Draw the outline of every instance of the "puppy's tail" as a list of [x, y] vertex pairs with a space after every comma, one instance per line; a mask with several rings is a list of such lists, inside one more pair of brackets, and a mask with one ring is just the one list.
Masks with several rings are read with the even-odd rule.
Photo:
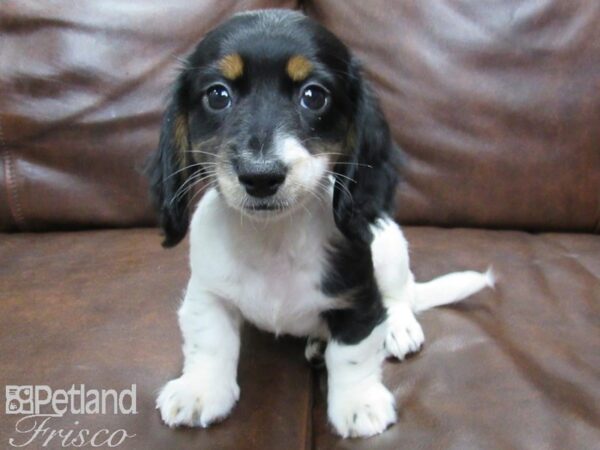
[[494, 287], [495, 281], [495, 276], [490, 266], [485, 273], [470, 271], [456, 272], [441, 276], [425, 283], [415, 283], [415, 292], [412, 309], [416, 313], [435, 307], [457, 302], [473, 294], [486, 287]]

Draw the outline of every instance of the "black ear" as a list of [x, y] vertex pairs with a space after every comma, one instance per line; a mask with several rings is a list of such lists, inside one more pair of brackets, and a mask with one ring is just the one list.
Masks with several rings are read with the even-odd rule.
[[360, 66], [354, 59], [350, 68], [350, 94], [354, 104], [353, 121], [347, 141], [347, 157], [335, 165], [334, 172], [336, 173], [333, 205], [336, 224], [347, 238], [370, 242], [372, 238], [370, 227], [378, 217], [392, 212], [395, 189], [397, 184], [398, 152], [391, 136], [390, 130], [371, 87], [362, 76]]
[[174, 87], [172, 97], [163, 116], [158, 149], [151, 157], [148, 163], [146, 171], [150, 181], [150, 186], [153, 202], [159, 213], [159, 222], [164, 234], [163, 247], [173, 247], [185, 237], [189, 224], [188, 196], [182, 190], [186, 175], [186, 163], [189, 145], [188, 117], [186, 103], [187, 93], [186, 84], [182, 74]]

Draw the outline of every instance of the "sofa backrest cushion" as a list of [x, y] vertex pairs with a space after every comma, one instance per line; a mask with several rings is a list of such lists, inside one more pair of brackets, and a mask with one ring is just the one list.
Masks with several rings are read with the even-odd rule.
[[147, 157], [157, 146], [161, 118], [171, 83], [180, 65], [178, 58], [188, 53], [207, 31], [237, 11], [270, 7], [296, 8], [295, 0], [175, 0], [166, 2], [161, 0], [99, 2], [95, 1], [70, 1], [42, 2], [34, 0], [3, 0], [0, 11], [0, 229], [37, 230], [68, 228], [154, 225], [156, 217], [150, 205], [147, 183], [141, 172]]
[[440, 0], [399, 1], [389, 0], [319, 0], [310, 2], [308, 12], [342, 38], [363, 61], [364, 70], [375, 86], [404, 156], [403, 179], [397, 199], [399, 221], [408, 224], [454, 226], [475, 226], [540, 230], [600, 231], [600, 3], [596, 0], [520, 0], [498, 1]]
[[363, 62], [364, 70], [379, 95], [396, 139], [402, 149], [404, 165], [397, 198], [399, 220], [406, 224], [600, 232], [600, 3], [596, 0], [530, 0], [486, 2], [443, 0], [402, 1], [398, 0], [309, 0], [297, 5], [295, 1], [226, 0], [158, 2], [39, 2], [32, 0], [5, 0], [0, 11], [0, 229], [37, 229], [149, 225], [155, 222], [141, 168], [147, 156], [157, 145], [161, 114], [179, 61], [209, 29], [239, 9], [264, 7], [303, 7], [307, 14], [319, 20], [342, 38]]

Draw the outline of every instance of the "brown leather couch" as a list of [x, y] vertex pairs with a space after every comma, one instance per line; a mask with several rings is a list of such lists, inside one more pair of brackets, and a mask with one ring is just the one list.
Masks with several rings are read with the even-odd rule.
[[[54, 390], [82, 384], [89, 388], [124, 389], [136, 383], [137, 415], [67, 415], [51, 420], [52, 429], [126, 430], [131, 435], [119, 448], [136, 449], [359, 449], [595, 449], [600, 443], [600, 8], [598, 0], [503, 0], [484, 2], [461, 0], [279, 0], [65, 1], [5, 0], [0, 4], [0, 228], [0, 297], [0, 385], [50, 385]], [[385, 381], [396, 396], [400, 422], [383, 434], [367, 440], [340, 440], [326, 422], [323, 372], [312, 371], [303, 360], [303, 342], [245, 329], [239, 377], [242, 398], [230, 418], [209, 430], [169, 429], [161, 423], [153, 405], [158, 388], [181, 370], [180, 337], [175, 314], [188, 274], [186, 245], [163, 251], [140, 168], [157, 143], [161, 111], [179, 60], [211, 27], [237, 10], [260, 7], [301, 8], [334, 31], [361, 57], [403, 151], [404, 165], [398, 199], [398, 215], [411, 245], [412, 265], [419, 280], [454, 270], [495, 266], [499, 284], [459, 305], [427, 312], [420, 317], [428, 340], [423, 351], [405, 362], [385, 364]], [[31, 436], [15, 429], [19, 416], [0, 413], [0, 446], [7, 449]], [[62, 448], [56, 437], [44, 448]], [[23, 448], [42, 448], [42, 438]]]

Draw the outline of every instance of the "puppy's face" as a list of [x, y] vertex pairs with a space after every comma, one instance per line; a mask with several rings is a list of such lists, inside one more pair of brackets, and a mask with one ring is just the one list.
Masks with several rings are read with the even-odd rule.
[[[163, 119], [159, 148], [149, 166], [153, 194], [161, 213], [161, 224], [166, 236], [164, 246], [174, 245], [182, 239], [188, 227], [190, 205], [207, 186], [216, 186], [227, 203], [244, 214], [267, 220], [301, 207], [306, 198], [321, 196], [320, 190], [328, 187], [332, 175], [335, 180], [334, 213], [339, 227], [346, 221], [348, 231], [357, 226], [342, 218], [372, 217], [390, 201], [387, 186], [390, 177], [374, 168], [388, 156], [390, 144], [389, 130], [370, 91], [360, 76], [359, 66], [342, 43], [319, 24], [296, 12], [281, 10], [266, 10], [237, 15], [207, 34], [188, 58], [175, 84], [171, 101]], [[365, 212], [356, 211], [357, 206], [368, 208]]]
[[[202, 183], [213, 180], [229, 206], [256, 217], [270, 218], [296, 208], [309, 196], [316, 195], [327, 182], [332, 163], [344, 153], [350, 120], [351, 104], [346, 76], [349, 62], [348, 52], [339, 42], [321, 28], [296, 13], [280, 11], [258, 13], [248, 13], [237, 16], [208, 35], [188, 60], [184, 78], [187, 94], [186, 118], [183, 114], [177, 119], [187, 126], [190, 142], [184, 160], [191, 170], [189, 176], [201, 172], [196, 178]], [[195, 183], [191, 181], [187, 184], [191, 189]]]

